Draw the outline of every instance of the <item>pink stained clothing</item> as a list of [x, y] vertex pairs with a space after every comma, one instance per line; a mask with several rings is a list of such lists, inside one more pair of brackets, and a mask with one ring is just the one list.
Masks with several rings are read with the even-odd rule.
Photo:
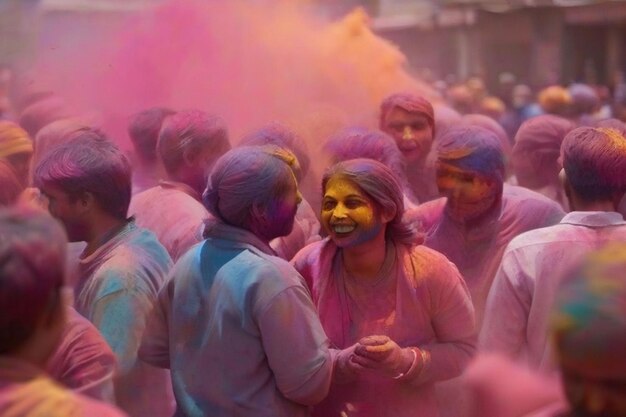
[[539, 188], [532, 190], [545, 196], [551, 200], [556, 202], [562, 207], [565, 212], [570, 212], [569, 203], [566, 195], [562, 185], [556, 185], [552, 184], [544, 187]]
[[471, 293], [476, 315], [477, 329], [482, 325], [484, 309], [488, 293], [507, 244], [516, 236], [527, 231], [556, 224], [565, 214], [558, 204], [535, 192], [519, 187], [504, 184], [501, 203], [477, 225], [465, 231], [464, 226], [453, 221], [445, 212], [446, 197], [419, 206], [414, 210], [406, 212], [405, 218], [420, 223], [426, 234], [425, 245], [442, 253], [459, 269]]
[[539, 410], [523, 415], [523, 417], [576, 417], [576, 414], [570, 414], [571, 410], [567, 403], [563, 402], [564, 403], [556, 403], [545, 407]]
[[549, 376], [535, 372], [500, 355], [494, 354], [479, 354], [474, 359], [461, 378], [462, 388], [469, 393], [470, 403], [469, 411], [467, 415], [471, 417], [520, 417], [535, 413], [546, 408], [562, 407], [565, 399], [561, 386], [560, 378], [556, 375]]
[[456, 268], [443, 255], [422, 246], [411, 247], [387, 244], [396, 250], [389, 253], [383, 269], [382, 281], [374, 287], [365, 287], [352, 281], [342, 267], [341, 252], [330, 239], [326, 239], [304, 248], [292, 261], [309, 285], [325, 331], [335, 348], [341, 349], [351, 346], [362, 337], [374, 334], [386, 334], [402, 347], [419, 347], [430, 354], [430, 359], [422, 370], [410, 379], [396, 380], [371, 374], [359, 375], [356, 380], [345, 383], [333, 381], [328, 397], [314, 409], [313, 416], [338, 416], [341, 411], [355, 408], [362, 411], [347, 414], [351, 416], [401, 417], [406, 416], [437, 416], [437, 409], [433, 383], [458, 376], [475, 350], [473, 309], [468, 291]]
[[438, 191], [436, 181], [436, 153], [435, 146], [433, 143], [433, 148], [424, 161], [418, 162], [406, 162], [405, 173], [412, 196], [420, 203], [424, 203], [432, 200], [438, 198]]
[[94, 400], [63, 388], [52, 380], [40, 369], [31, 364], [6, 356], [0, 356], [0, 416], [5, 417], [125, 417], [126, 415], [112, 406]]
[[128, 214], [134, 216], [138, 226], [152, 231], [167, 250], [174, 262], [192, 246], [202, 240], [202, 233], [204, 221], [211, 217], [209, 213], [199, 200], [200, 196], [188, 186], [179, 182], [160, 181], [158, 185], [133, 196], [129, 207]]
[[137, 353], [148, 315], [152, 309], [159, 290], [163, 286], [172, 263], [166, 250], [148, 230], [137, 228], [133, 221], [129, 221], [123, 228], [90, 255], [81, 257], [77, 270], [79, 278], [75, 291], [75, 309], [95, 325], [114, 352], [118, 361], [118, 372], [114, 379], [115, 397], [118, 405], [133, 417], [170, 417], [175, 409], [169, 373], [139, 361]]
[[113, 386], [113, 378], [116, 368], [116, 357], [106, 342], [94, 326], [71, 307], [67, 307], [67, 321], [59, 345], [47, 364], [46, 370], [52, 378], [73, 390], [96, 399], [114, 403]]
[[320, 224], [312, 208], [308, 202], [303, 199], [299, 205], [295, 216], [294, 225], [292, 231], [289, 235], [277, 238], [271, 241], [270, 245], [274, 250], [278, 256], [288, 261], [300, 250], [309, 244], [321, 240], [320, 231]]
[[512, 241], [507, 248], [487, 301], [486, 319], [480, 335], [480, 345], [483, 350], [495, 351], [526, 362], [531, 368], [551, 371], [555, 369], [548, 340], [549, 314], [560, 283], [569, 271], [573, 267], [588, 253], [611, 241], [626, 241], [626, 223], [620, 213], [610, 212], [571, 212], [564, 217], [559, 224], [525, 233]]

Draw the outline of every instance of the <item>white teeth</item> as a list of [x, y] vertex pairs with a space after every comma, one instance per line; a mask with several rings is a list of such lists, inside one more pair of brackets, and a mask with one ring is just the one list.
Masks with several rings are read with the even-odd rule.
[[355, 228], [355, 226], [351, 225], [337, 225], [333, 226], [334, 233], [347, 233], [352, 232]]

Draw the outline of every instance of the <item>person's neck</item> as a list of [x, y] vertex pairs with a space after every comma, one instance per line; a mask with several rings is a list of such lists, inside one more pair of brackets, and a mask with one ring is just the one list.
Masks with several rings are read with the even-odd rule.
[[385, 239], [385, 235], [382, 233], [375, 238], [353, 247], [346, 248], [342, 248], [342, 257], [345, 269], [349, 273], [354, 277], [360, 280], [367, 281], [375, 280], [384, 263], [386, 255], [386, 247], [387, 243]]
[[572, 211], [580, 211], [591, 212], [595, 211], [602, 212], [615, 212], [617, 208], [616, 207], [613, 201], [606, 200], [589, 202], [579, 200], [581, 199], [574, 198], [570, 200], [570, 206], [572, 209]]
[[33, 344], [29, 344], [28, 346], [22, 347], [19, 351], [12, 354], [11, 357], [23, 362], [27, 363], [40, 369], [45, 369], [49, 359], [52, 353], [47, 351], [42, 352], [40, 347], [39, 349]]
[[409, 180], [423, 177], [423, 170], [426, 165], [427, 155], [425, 155], [416, 156], [412, 157], [405, 157], [405, 175]]
[[94, 253], [95, 251], [112, 238], [127, 224], [127, 220], [123, 219], [120, 219], [108, 216], [102, 216], [92, 223], [86, 248], [83, 253], [85, 257]]

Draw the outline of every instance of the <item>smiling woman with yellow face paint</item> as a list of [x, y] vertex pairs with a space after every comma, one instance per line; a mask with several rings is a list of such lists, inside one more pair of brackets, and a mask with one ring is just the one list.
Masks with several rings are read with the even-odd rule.
[[412, 416], [419, 412], [422, 417], [438, 415], [434, 392], [434, 382], [452, 378], [461, 372], [474, 350], [474, 316], [468, 292], [456, 268], [443, 255], [417, 244], [421, 241], [415, 231], [402, 220], [404, 210], [402, 189], [392, 171], [384, 165], [370, 159], [354, 159], [334, 165], [324, 176], [321, 221], [329, 236], [323, 241], [307, 246], [293, 260], [294, 265], [307, 281], [319, 313], [322, 324], [332, 344], [338, 348], [354, 348], [350, 360], [335, 369], [333, 383], [328, 397], [313, 410], [313, 417], [334, 415], [396, 417]]
[[371, 199], [353, 182], [338, 175], [330, 179], [326, 185], [326, 191], [322, 203], [321, 220], [326, 231], [333, 239], [340, 248], [353, 248], [371, 241], [384, 244], [384, 234], [387, 224], [390, 220], [389, 212], [383, 217]]

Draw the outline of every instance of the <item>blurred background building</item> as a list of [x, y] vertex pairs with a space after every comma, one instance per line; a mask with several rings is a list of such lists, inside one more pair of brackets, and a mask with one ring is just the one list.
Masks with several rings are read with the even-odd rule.
[[[579, 81], [612, 85], [617, 75], [626, 71], [626, 0], [309, 0], [313, 9], [330, 17], [340, 17], [356, 7], [364, 7], [372, 19], [372, 28], [380, 35], [398, 45], [407, 57], [411, 70], [428, 79], [461, 80], [473, 75], [482, 76], [489, 88], [494, 88], [503, 72], [514, 76], [516, 80], [538, 88], [549, 84]], [[0, 62], [28, 62], [31, 48], [38, 36], [47, 48], [55, 48], [54, 27], [73, 25], [80, 30], [89, 31], [94, 22], [105, 25], [114, 24], [110, 14], [127, 13], [157, 3], [162, 0], [0, 0]], [[77, 36], [77, 46], [82, 40]]]

